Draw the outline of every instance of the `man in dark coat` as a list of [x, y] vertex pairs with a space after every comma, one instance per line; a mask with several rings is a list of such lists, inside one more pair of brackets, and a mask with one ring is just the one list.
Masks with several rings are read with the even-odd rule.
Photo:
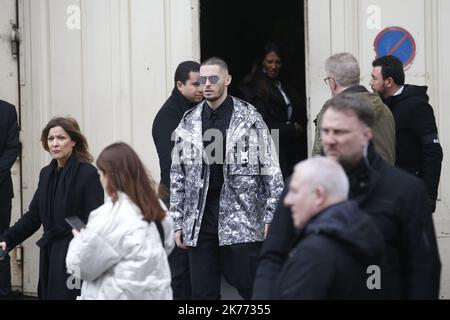
[[380, 95], [393, 113], [396, 125], [396, 166], [401, 168], [421, 178], [425, 183], [433, 213], [435, 211], [443, 154], [442, 148], [439, 141], [435, 117], [427, 93], [427, 87], [423, 86], [405, 85], [405, 76], [402, 62], [394, 56], [385, 56], [377, 59], [373, 62], [373, 67], [371, 85], [372, 89]]
[[[355, 200], [363, 211], [368, 213], [383, 233], [386, 250], [386, 257], [381, 276], [383, 297], [398, 299], [437, 299], [439, 294], [440, 276], [440, 262], [433, 222], [430, 208], [423, 182], [410, 174], [389, 165], [376, 154], [370, 142], [372, 135], [370, 127], [373, 123], [373, 112], [364, 100], [358, 100], [354, 96], [338, 95], [326, 104], [322, 125], [322, 138], [325, 154], [337, 160], [345, 169], [350, 182], [350, 199]], [[273, 284], [292, 246], [295, 235], [295, 231], [290, 212], [280, 201], [269, 231], [268, 237], [264, 243], [254, 289], [254, 299], [273, 299]], [[287, 190], [282, 193], [281, 200], [285, 197]]]
[[295, 246], [291, 251], [287, 260], [284, 264], [275, 287], [275, 299], [368, 299], [376, 297], [376, 289], [382, 285], [377, 279], [371, 281], [371, 275], [366, 272], [380, 265], [383, 252], [383, 238], [378, 228], [369, 216], [358, 208], [357, 203], [348, 200], [349, 183], [345, 173], [341, 166], [333, 159], [322, 157], [316, 157], [300, 163], [296, 167], [289, 186], [289, 192], [284, 200], [284, 204], [291, 209], [294, 226], [299, 233]]
[[[168, 191], [170, 188], [170, 170], [172, 162], [171, 154], [174, 144], [172, 138], [172, 134], [177, 127], [185, 112], [192, 108], [204, 99], [202, 93], [198, 80], [200, 64], [193, 61], [186, 61], [179, 64], [175, 73], [175, 85], [172, 94], [164, 104], [157, 114], [153, 123], [152, 132], [153, 139], [156, 147], [159, 159], [161, 175], [160, 190], [163, 190], [163, 199], [167, 206], [169, 206], [169, 198]], [[191, 293], [189, 264], [187, 251], [175, 247], [169, 257], [169, 263], [171, 268], [172, 278], [172, 287], [174, 299], [191, 299]]]
[[[11, 176], [11, 169], [17, 158], [20, 150], [19, 135], [19, 129], [17, 119], [17, 113], [14, 106], [6, 102], [0, 100], [0, 235], [9, 227], [11, 219], [11, 211], [12, 207], [11, 200], [14, 196], [13, 191], [13, 186]], [[11, 283], [10, 262], [9, 255], [6, 255], [4, 260], [0, 261], [0, 299], [7, 298], [11, 295]]]

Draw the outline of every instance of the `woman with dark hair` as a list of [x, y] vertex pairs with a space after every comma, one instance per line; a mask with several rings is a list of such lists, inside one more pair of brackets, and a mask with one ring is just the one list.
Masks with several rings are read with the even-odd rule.
[[274, 137], [273, 130], [279, 130], [279, 161], [284, 179], [291, 174], [295, 164], [307, 157], [306, 127], [307, 121], [306, 117], [305, 104], [300, 101], [294, 89], [289, 85], [288, 80], [283, 71], [283, 56], [280, 48], [274, 43], [269, 42], [264, 47], [261, 53], [257, 59], [250, 73], [243, 81], [240, 87], [243, 99], [256, 107], [271, 131]]
[[174, 247], [174, 235], [172, 219], [166, 214], [166, 208], [157, 195], [154, 182], [147, 174], [143, 164], [134, 150], [126, 143], [115, 143], [105, 148], [99, 156], [97, 163], [101, 183], [108, 197], [106, 203], [91, 213], [86, 227], [80, 231], [72, 230], [75, 236], [70, 244], [66, 260], [67, 270], [76, 270], [83, 282], [80, 299], [114, 299], [172, 299], [171, 276], [167, 256]]
[[65, 217], [78, 216], [82, 221], [87, 221], [89, 213], [104, 202], [104, 194], [95, 168], [91, 163], [93, 158], [89, 152], [87, 140], [80, 131], [78, 124], [74, 118], [58, 117], [51, 120], [42, 131], [41, 140], [44, 149], [49, 152], [53, 159], [48, 166], [44, 167], [40, 173], [38, 187], [31, 202], [28, 210], [17, 223], [0, 236], [0, 246], [5, 250], [10, 250], [27, 239], [43, 225], [43, 237], [36, 243], [40, 248], [39, 275], [38, 295], [40, 299], [75, 299], [79, 294], [80, 290], [71, 282], [70, 275], [66, 273], [65, 260], [68, 246], [72, 238], [71, 229], [65, 221]]

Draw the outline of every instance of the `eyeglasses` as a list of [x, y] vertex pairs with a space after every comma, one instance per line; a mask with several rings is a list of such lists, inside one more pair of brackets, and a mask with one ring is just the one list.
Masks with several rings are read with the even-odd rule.
[[325, 84], [329, 85], [329, 81], [334, 78], [331, 77], [328, 77], [323, 79], [325, 83]]
[[199, 84], [202, 85], [206, 84], [206, 83], [208, 79], [211, 84], [217, 84], [219, 82], [220, 78], [220, 77], [216, 75], [211, 75], [213, 76], [199, 76], [198, 81]]

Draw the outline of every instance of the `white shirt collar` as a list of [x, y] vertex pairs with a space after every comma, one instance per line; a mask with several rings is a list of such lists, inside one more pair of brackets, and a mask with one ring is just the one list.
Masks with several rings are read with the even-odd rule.
[[404, 86], [403, 86], [393, 95], [396, 96], [401, 95], [404, 89]]

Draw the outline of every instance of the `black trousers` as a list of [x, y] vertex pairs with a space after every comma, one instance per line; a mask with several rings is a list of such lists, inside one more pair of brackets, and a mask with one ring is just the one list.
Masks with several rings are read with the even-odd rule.
[[242, 298], [247, 300], [251, 299], [253, 284], [255, 277], [257, 265], [257, 260], [260, 252], [261, 242], [248, 243], [225, 246], [219, 246], [217, 235], [213, 236], [207, 234], [201, 233], [199, 237], [197, 247], [190, 247], [188, 251], [191, 272], [192, 296], [193, 300], [200, 299], [220, 299], [221, 277], [223, 276], [229, 284], [237, 289]]
[[[7, 296], [11, 294], [11, 275], [10, 258], [7, 254], [4, 259], [0, 261], [0, 298]], [[9, 228], [11, 220], [11, 208], [12, 210], [11, 200], [0, 200], [0, 235]]]
[[190, 300], [192, 297], [191, 280], [190, 276], [189, 259], [188, 250], [183, 250], [175, 246], [175, 247], [168, 257], [168, 260], [171, 272], [171, 285], [173, 293], [173, 300]]
[[[192, 300], [192, 292], [190, 275], [189, 264], [189, 258], [188, 251], [178, 248], [176, 245], [168, 257], [168, 261], [171, 273], [171, 286], [174, 300]], [[161, 194], [166, 194], [167, 188], [160, 182], [158, 193]], [[170, 206], [170, 200], [167, 195], [161, 198], [168, 209]]]

